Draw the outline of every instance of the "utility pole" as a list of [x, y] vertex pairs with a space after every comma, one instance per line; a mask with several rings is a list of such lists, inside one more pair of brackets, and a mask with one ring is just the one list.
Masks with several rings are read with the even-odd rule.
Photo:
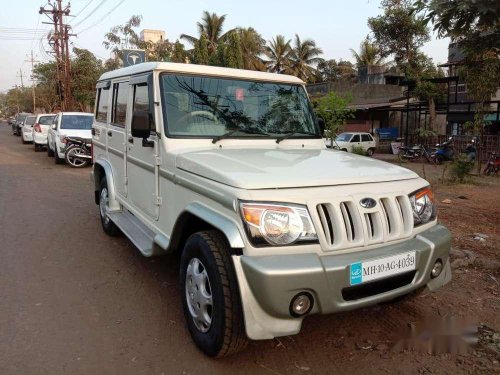
[[36, 63], [40, 62], [34, 59], [33, 50], [31, 50], [31, 57], [29, 60], [25, 60], [26, 62], [30, 62], [31, 64], [32, 72], [31, 76], [32, 86], [33, 106], [33, 113], [37, 112], [36, 111], [36, 100], [35, 83], [33, 73], [34, 68], [34, 64], [36, 61]]
[[18, 73], [17, 77], [20, 78], [21, 82], [21, 88], [24, 88], [23, 75], [22, 69], [20, 67], [19, 71], [19, 75]]
[[57, 71], [58, 91], [61, 101], [61, 110], [66, 111], [72, 109], [73, 103], [71, 87], [71, 69], [69, 45], [69, 37], [76, 35], [70, 33], [70, 25], [64, 23], [64, 17], [70, 15], [70, 4], [64, 7], [61, 0], [57, 0], [53, 3], [49, 2], [45, 7], [40, 7], [39, 13], [47, 16], [51, 22], [42, 22], [48, 24], [53, 25], [54, 29], [49, 36], [49, 44], [52, 46], [56, 60]]

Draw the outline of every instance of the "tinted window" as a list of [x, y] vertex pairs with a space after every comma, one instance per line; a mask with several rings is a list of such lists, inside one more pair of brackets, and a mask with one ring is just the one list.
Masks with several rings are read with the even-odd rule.
[[129, 86], [128, 82], [124, 82], [120, 83], [115, 83], [113, 87], [113, 98], [112, 119], [112, 123], [116, 125], [124, 126], [125, 124], [128, 98]]
[[367, 134], [363, 134], [362, 137], [362, 142], [371, 142], [370, 136]]
[[103, 89], [99, 89], [98, 92], [98, 98], [97, 111], [96, 116], [97, 120], [105, 122], [107, 121], [107, 113], [108, 107], [109, 89], [107, 90]]
[[27, 125], [31, 125], [35, 124], [36, 118], [35, 116], [30, 116], [26, 118], [25, 124]]
[[349, 141], [352, 136], [352, 134], [350, 133], [341, 133], [336, 139], [336, 141], [343, 142], [349, 142]]
[[352, 139], [351, 138], [351, 143], [354, 142], [360, 142], [360, 136], [358, 135], [354, 135]]
[[148, 86], [146, 85], [136, 85], [135, 87], [134, 98], [134, 104], [133, 109], [134, 111], [138, 110], [149, 111], [149, 97]]
[[63, 115], [62, 117], [60, 129], [83, 129], [83, 130], [92, 128], [93, 120], [93, 116], [83, 115]]
[[39, 124], [42, 125], [49, 125], [53, 123], [55, 116], [41, 116], [39, 119]]
[[319, 133], [314, 120], [312, 110], [304, 88], [299, 85], [194, 76], [177, 76], [164, 74], [161, 78], [163, 108], [169, 135], [177, 136], [212, 137], [230, 132], [234, 133], [233, 137], [275, 137], [292, 132], [294, 137], [318, 137]]

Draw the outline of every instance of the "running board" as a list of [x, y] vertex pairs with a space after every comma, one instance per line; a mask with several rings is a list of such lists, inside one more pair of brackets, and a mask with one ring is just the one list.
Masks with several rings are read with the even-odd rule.
[[[159, 246], [155, 246], [155, 240], [158, 236], [152, 230], [147, 227], [128, 211], [124, 209], [124, 211], [118, 212], [108, 213], [109, 217], [113, 222], [128, 238], [139, 250], [145, 257], [149, 257], [166, 254], [167, 252]], [[167, 242], [167, 248], [168, 246], [168, 240]]]

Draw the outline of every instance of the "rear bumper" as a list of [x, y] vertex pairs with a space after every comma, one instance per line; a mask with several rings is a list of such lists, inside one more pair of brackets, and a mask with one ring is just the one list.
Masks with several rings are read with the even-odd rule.
[[[314, 306], [310, 313], [319, 313], [323, 314], [360, 308], [396, 298], [426, 285], [433, 291], [441, 287], [451, 280], [451, 269], [449, 259], [449, 251], [451, 243], [451, 234], [444, 226], [437, 225], [404, 242], [373, 249], [351, 253], [320, 256], [316, 254], [306, 254], [254, 257], [242, 256], [235, 262], [238, 278], [244, 278], [240, 283], [240, 289], [247, 287], [246, 295], [251, 294], [251, 300], [259, 306], [246, 306], [280, 321], [295, 321], [289, 311], [291, 299], [300, 292], [308, 292], [314, 297]], [[350, 287], [350, 264], [412, 251], [416, 251], [416, 271], [388, 278], [383, 282], [364, 283], [359, 286]], [[439, 258], [445, 267], [438, 277], [431, 279], [431, 270]], [[282, 335], [278, 330], [274, 329], [268, 336], [259, 338], [267, 338]], [[293, 330], [290, 325], [282, 334], [298, 333]], [[243, 300], [243, 305], [249, 302]]]
[[47, 145], [47, 135], [42, 133], [36, 132], [34, 132], [33, 135], [33, 140], [36, 144], [41, 145]]

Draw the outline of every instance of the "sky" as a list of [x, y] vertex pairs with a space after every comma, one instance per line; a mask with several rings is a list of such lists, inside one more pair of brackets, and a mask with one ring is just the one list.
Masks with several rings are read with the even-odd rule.
[[[382, 13], [379, 0], [253, 0], [249, 1], [235, 0], [71, 0], [71, 14], [75, 16], [67, 18], [77, 36], [71, 39], [75, 47], [88, 49], [101, 59], [109, 58], [109, 52], [101, 45], [105, 34], [113, 26], [123, 24], [133, 15], [143, 15], [143, 20], [138, 32], [144, 28], [164, 30], [168, 39], [174, 41], [183, 33], [197, 36], [196, 22], [200, 20], [203, 10], [227, 15], [225, 26], [226, 30], [239, 26], [244, 27], [253, 26], [267, 41], [279, 33], [291, 39], [297, 33], [302, 38], [312, 38], [323, 51], [326, 59], [341, 59], [354, 61], [349, 48], [358, 50], [360, 43], [370, 31], [367, 25], [368, 18], [376, 16]], [[24, 75], [24, 84], [28, 84], [31, 71], [30, 55], [33, 50], [34, 59], [41, 62], [48, 61], [49, 56], [42, 49], [49, 50], [46, 41], [41, 45], [44, 30], [48, 30], [51, 26], [41, 23], [49, 20], [44, 16], [38, 14], [39, 7], [46, 4], [45, 0], [18, 0], [9, 2], [9, 9], [0, 15], [0, 91], [3, 92], [21, 83], [20, 74]], [[446, 63], [448, 40], [433, 36], [431, 41], [424, 46], [423, 51], [437, 63]], [[22, 33], [11, 28], [31, 29]], [[67, 4], [67, 0], [63, 0], [63, 4]]]

